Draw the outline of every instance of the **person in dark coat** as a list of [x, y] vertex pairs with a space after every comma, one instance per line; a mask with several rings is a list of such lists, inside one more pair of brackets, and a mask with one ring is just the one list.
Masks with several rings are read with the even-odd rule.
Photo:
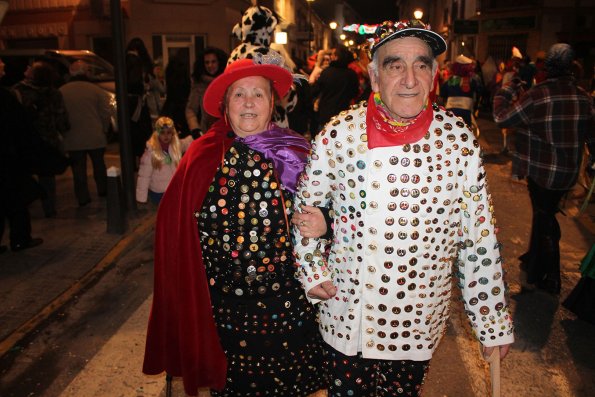
[[320, 76], [312, 88], [313, 98], [319, 97], [319, 124], [310, 132], [314, 135], [330, 120], [332, 116], [337, 115], [340, 111], [348, 109], [349, 105], [354, 101], [358, 94], [359, 90], [359, 81], [356, 73], [347, 66], [353, 61], [353, 57], [350, 51], [344, 46], [339, 46], [333, 49], [331, 62], [330, 66], [323, 70]]
[[174, 57], [170, 59], [165, 71], [166, 91], [166, 99], [160, 115], [168, 117], [174, 121], [175, 127], [181, 138], [188, 136], [190, 132], [186, 118], [186, 105], [190, 92], [191, 85], [190, 72], [186, 63], [181, 57]]
[[57, 74], [53, 67], [48, 63], [43, 61], [34, 61], [25, 71], [25, 78], [13, 87], [15, 94], [26, 110], [26, 115], [31, 121], [36, 133], [41, 140], [40, 154], [43, 158], [43, 165], [35, 171], [38, 176], [39, 183], [45, 191], [45, 196], [42, 200], [42, 205], [45, 216], [49, 218], [56, 216], [56, 183], [55, 176], [64, 172], [66, 158], [63, 153], [63, 134], [70, 129], [69, 119], [61, 92], [55, 86]]
[[[32, 144], [34, 133], [24, 108], [12, 94], [5, 87], [0, 87], [0, 139], [3, 143], [0, 147], [0, 240], [1, 242], [5, 228], [5, 220], [7, 220], [10, 230], [9, 234], [10, 246], [13, 251], [18, 251], [40, 245], [44, 241], [40, 238], [31, 238], [31, 225], [28, 204], [39, 197], [41, 191], [33, 177], [30, 169], [27, 165], [34, 161], [34, 154]], [[4, 64], [0, 58], [0, 79], [4, 74]], [[6, 252], [8, 247], [1, 245], [0, 253]]]
[[126, 47], [126, 55], [127, 89], [130, 117], [130, 122], [132, 145], [133, 152], [138, 162], [144, 151], [146, 142], [152, 134], [152, 128], [150, 112], [145, 100], [146, 85], [150, 82], [150, 77], [153, 73], [153, 63], [144, 43], [141, 38], [133, 38]]

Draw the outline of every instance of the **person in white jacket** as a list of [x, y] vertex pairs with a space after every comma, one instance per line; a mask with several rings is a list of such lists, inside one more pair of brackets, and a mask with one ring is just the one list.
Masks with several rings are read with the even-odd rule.
[[154, 131], [151, 137], [148, 141], [144, 154], [141, 158], [139, 167], [136, 191], [136, 200], [141, 203], [145, 203], [150, 199], [155, 205], [159, 203], [178, 165], [183, 154], [187, 149], [192, 141], [192, 137], [188, 136], [183, 139], [179, 138], [172, 119], [168, 117], [161, 117], [156, 120]]
[[[368, 101], [356, 105], [332, 118], [317, 136], [294, 200], [295, 212], [293, 216], [296, 259], [299, 276], [309, 299], [318, 305], [320, 324], [329, 371], [329, 396], [419, 396], [431, 358], [446, 330], [453, 279], [457, 279], [470, 323], [486, 354], [491, 354], [499, 345], [501, 359], [506, 355], [514, 339], [511, 315], [505, 294], [502, 263], [492, 203], [477, 141], [468, 127], [451, 113], [432, 103], [438, 63], [435, 58], [446, 50], [446, 41], [419, 20], [384, 23], [378, 26], [371, 50], [372, 61], [368, 67], [373, 91]], [[333, 236], [327, 251], [327, 239], [304, 237], [315, 224], [310, 213], [312, 206], [332, 207], [334, 214]]]

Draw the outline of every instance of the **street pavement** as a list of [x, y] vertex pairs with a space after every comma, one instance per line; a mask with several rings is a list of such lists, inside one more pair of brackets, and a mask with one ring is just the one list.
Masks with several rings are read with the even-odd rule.
[[[562, 232], [562, 271], [563, 289], [559, 299], [525, 285], [516, 258], [526, 250], [530, 229], [531, 211], [525, 184], [510, 181], [510, 158], [501, 154], [501, 136], [496, 126], [484, 117], [479, 122], [487, 175], [494, 202], [505, 260], [505, 268], [516, 325], [516, 341], [509, 356], [502, 364], [502, 396], [595, 396], [595, 326], [577, 319], [559, 304], [572, 289], [580, 277], [578, 264], [593, 242], [595, 233], [595, 207], [592, 203], [584, 214], [578, 214], [577, 205], [581, 201], [569, 199], [564, 204], [564, 216], [559, 216]], [[0, 356], [23, 349], [18, 343], [64, 305], [99, 279], [153, 232], [155, 208], [146, 206], [128, 217], [128, 227], [124, 234], [107, 234], [106, 200], [95, 196], [88, 206], [79, 208], [74, 197], [71, 175], [69, 171], [58, 178], [58, 217], [45, 219], [38, 202], [31, 206], [33, 235], [45, 239], [41, 246], [15, 253], [9, 251], [0, 256]], [[127, 396], [144, 397], [164, 395], [164, 376], [148, 377], [140, 373], [143, 352], [145, 331], [151, 299], [150, 295], [120, 328], [61, 392], [60, 396]], [[425, 387], [425, 396], [473, 397], [489, 395], [489, 366], [480, 358], [478, 345], [471, 335], [460, 300], [455, 294], [451, 307], [452, 312], [449, 327], [435, 355]], [[118, 166], [117, 146], [111, 145], [106, 158], [108, 165]], [[174, 383], [174, 396], [183, 395], [178, 379]], [[93, 195], [93, 182], [91, 177], [89, 183]]]

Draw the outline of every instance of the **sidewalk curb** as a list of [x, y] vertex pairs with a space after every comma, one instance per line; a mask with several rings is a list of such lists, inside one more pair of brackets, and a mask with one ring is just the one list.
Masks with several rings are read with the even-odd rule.
[[20, 326], [13, 332], [0, 342], [0, 358], [8, 352], [20, 341], [61, 307], [69, 301], [78, 293], [98, 278], [125, 250], [136, 242], [155, 225], [156, 214], [152, 213], [144, 217], [136, 228], [129, 234], [121, 239], [104, 257], [76, 282], [59, 295], [27, 321]]

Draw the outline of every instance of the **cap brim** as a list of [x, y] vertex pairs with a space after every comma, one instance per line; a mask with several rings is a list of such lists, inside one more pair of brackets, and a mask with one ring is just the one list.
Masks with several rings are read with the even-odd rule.
[[280, 98], [284, 97], [289, 90], [293, 82], [293, 78], [290, 72], [276, 65], [258, 64], [254, 64], [247, 67], [243, 67], [226, 72], [220, 75], [210, 83], [203, 97], [203, 106], [206, 112], [211, 115], [218, 118], [222, 117], [221, 109], [224, 99], [225, 93], [229, 86], [238, 80], [246, 77], [257, 76], [263, 77], [272, 81], [275, 90]]
[[392, 40], [404, 37], [416, 37], [426, 42], [431, 49], [434, 56], [435, 57], [445, 52], [447, 47], [446, 42], [442, 36], [437, 33], [430, 30], [417, 28], [405, 28], [387, 36], [374, 45], [371, 51], [372, 55], [383, 45]]

